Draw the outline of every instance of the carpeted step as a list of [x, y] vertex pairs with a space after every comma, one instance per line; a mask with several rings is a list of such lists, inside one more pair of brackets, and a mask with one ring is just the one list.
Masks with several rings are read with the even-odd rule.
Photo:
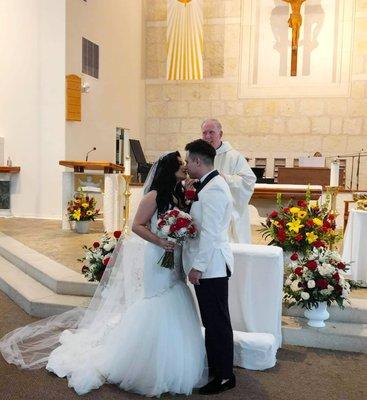
[[300, 318], [286, 316], [282, 318], [282, 324], [283, 344], [326, 349], [335, 350], [355, 352], [367, 353], [367, 324], [360, 324], [340, 322], [329, 322], [325, 321], [326, 325], [324, 328], [313, 328], [308, 326], [306, 318]]
[[5, 293], [17, 304], [29, 314], [38, 317], [45, 317], [61, 313], [75, 307], [87, 307], [90, 301], [90, 297], [83, 296], [61, 295], [54, 292], [22, 271], [0, 256], [0, 289]]
[[0, 233], [0, 255], [22, 271], [54, 292], [58, 294], [82, 296], [93, 296], [97, 284], [94, 282], [88, 282], [82, 275], [34, 250], [28, 247], [16, 240], [6, 235]]

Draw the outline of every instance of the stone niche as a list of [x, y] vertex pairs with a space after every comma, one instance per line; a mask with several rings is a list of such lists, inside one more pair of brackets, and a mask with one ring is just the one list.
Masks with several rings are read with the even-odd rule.
[[241, 27], [241, 51], [239, 96], [243, 98], [295, 97], [326, 97], [331, 96], [346, 97], [350, 95], [350, 78], [352, 59], [353, 32], [355, 13], [355, 0], [306, 0], [302, 6], [303, 23], [300, 32], [298, 55], [298, 72], [296, 77], [290, 77], [291, 49], [291, 38], [292, 32], [288, 25], [288, 20], [290, 13], [290, 5], [281, 0], [243, 0], [242, 4]]

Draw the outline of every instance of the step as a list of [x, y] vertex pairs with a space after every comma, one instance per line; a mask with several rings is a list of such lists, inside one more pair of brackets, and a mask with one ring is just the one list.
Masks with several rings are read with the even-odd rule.
[[33, 316], [42, 318], [61, 313], [69, 310], [75, 307], [87, 307], [90, 301], [90, 297], [83, 296], [65, 295], [57, 294], [13, 265], [0, 255], [0, 289], [5, 293], [17, 304], [29, 314]]
[[286, 316], [282, 318], [282, 326], [283, 344], [293, 345], [326, 349], [344, 351], [367, 353], [367, 324], [360, 324], [340, 322], [326, 322], [325, 328], [318, 328], [308, 327], [306, 318], [290, 317]]
[[98, 283], [86, 281], [82, 274], [76, 272], [38, 252], [28, 247], [16, 240], [0, 232], [0, 255], [22, 271], [54, 292], [58, 294], [84, 296], [93, 296]]
[[[360, 324], [367, 324], [367, 299], [359, 298], [351, 298], [351, 304], [346, 304], [344, 309], [340, 309], [337, 305], [333, 305], [327, 308], [330, 315], [328, 322], [340, 322]], [[303, 318], [305, 309], [298, 306], [294, 306], [290, 308], [283, 306], [282, 315], [292, 317], [299, 317]]]

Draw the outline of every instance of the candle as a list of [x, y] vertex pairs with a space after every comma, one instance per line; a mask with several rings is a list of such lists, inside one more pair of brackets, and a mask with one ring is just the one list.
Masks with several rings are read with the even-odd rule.
[[129, 135], [126, 129], [124, 129], [123, 134], [123, 147], [124, 163], [125, 171], [124, 169], [124, 174], [126, 175], [130, 175], [131, 173], [131, 167], [130, 150]]
[[330, 177], [330, 186], [333, 187], [338, 187], [339, 185], [339, 170], [340, 164], [338, 159], [334, 160], [333, 160], [331, 164]]

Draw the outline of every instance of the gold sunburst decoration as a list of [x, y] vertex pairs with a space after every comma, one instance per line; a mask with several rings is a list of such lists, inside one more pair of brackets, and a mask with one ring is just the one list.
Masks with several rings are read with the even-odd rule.
[[203, 21], [202, 0], [167, 0], [167, 80], [195, 80], [203, 78], [203, 59], [202, 55], [203, 43]]

